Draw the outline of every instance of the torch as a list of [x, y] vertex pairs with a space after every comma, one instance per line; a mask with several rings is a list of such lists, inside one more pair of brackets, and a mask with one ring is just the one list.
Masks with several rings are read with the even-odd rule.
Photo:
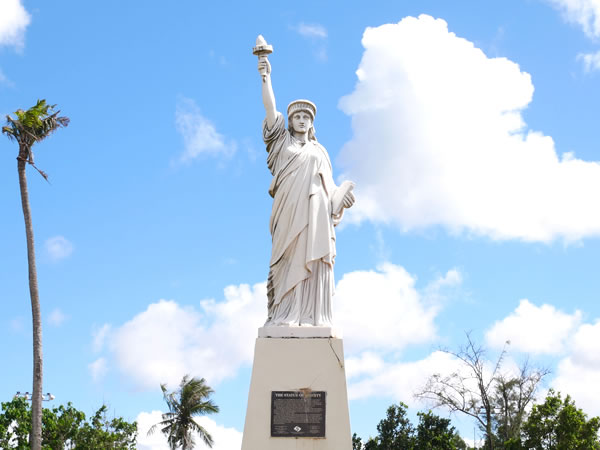
[[[262, 35], [259, 35], [256, 40], [256, 45], [253, 49], [253, 54], [257, 56], [259, 60], [259, 62], [261, 58], [267, 58], [267, 56], [273, 52], [273, 47], [267, 43]], [[266, 67], [264, 72], [261, 72], [263, 81], [264, 83], [266, 80]]]

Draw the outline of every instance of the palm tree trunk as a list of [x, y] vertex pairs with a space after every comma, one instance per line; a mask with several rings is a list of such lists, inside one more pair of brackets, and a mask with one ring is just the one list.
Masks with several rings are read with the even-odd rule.
[[36, 268], [33, 229], [28, 194], [26, 174], [26, 159], [28, 152], [24, 146], [19, 146], [18, 169], [21, 199], [26, 231], [27, 249], [29, 276], [29, 286], [32, 310], [33, 338], [33, 383], [32, 406], [32, 430], [30, 436], [30, 443], [32, 450], [40, 450], [42, 435], [42, 402], [43, 380], [42, 336], [41, 315]]

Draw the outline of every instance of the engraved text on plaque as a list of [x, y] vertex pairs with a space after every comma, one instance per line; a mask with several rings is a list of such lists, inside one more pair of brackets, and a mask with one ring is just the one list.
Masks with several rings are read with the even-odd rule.
[[326, 399], [326, 391], [312, 391], [308, 392], [300, 391], [272, 391], [271, 406], [271, 437], [325, 437]]

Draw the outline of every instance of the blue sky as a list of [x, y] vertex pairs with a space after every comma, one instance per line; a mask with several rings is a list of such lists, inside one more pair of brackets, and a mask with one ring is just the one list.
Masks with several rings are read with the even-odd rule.
[[[353, 431], [364, 437], [374, 434], [388, 404], [404, 400], [414, 413], [427, 407], [411, 397], [431, 372], [450, 370], [453, 363], [438, 352], [439, 347], [458, 348], [467, 330], [490, 350], [490, 359], [510, 340], [508, 367], [525, 359], [553, 368], [544, 385], [568, 393], [590, 414], [600, 415], [600, 317], [598, 257], [600, 250], [600, 126], [600, 4], [594, 0], [423, 1], [230, 3], [204, 2], [55, 2], [4, 0], [0, 1], [0, 114], [5, 115], [45, 97], [71, 119], [71, 125], [36, 147], [36, 164], [50, 175], [50, 185], [29, 169], [29, 186], [35, 231], [44, 331], [45, 387], [61, 404], [70, 401], [89, 414], [105, 402], [117, 414], [147, 427], [164, 407], [158, 383], [173, 385], [186, 373], [207, 378], [222, 412], [205, 422], [215, 435], [217, 450], [237, 448], [243, 427], [254, 339], [266, 316], [265, 283], [270, 255], [268, 173], [260, 126], [264, 114], [253, 46], [259, 32], [273, 45], [273, 82], [279, 110], [296, 98], [309, 98], [317, 104], [316, 135], [330, 153], [336, 178], [356, 181], [357, 202], [338, 229], [334, 321], [343, 328]], [[31, 321], [24, 233], [13, 143], [4, 138], [0, 142], [0, 346], [3, 357], [0, 398], [8, 401], [16, 391], [31, 390]], [[140, 449], [166, 448], [162, 436], [140, 437]], [[467, 438], [472, 436], [472, 424], [454, 418]]]

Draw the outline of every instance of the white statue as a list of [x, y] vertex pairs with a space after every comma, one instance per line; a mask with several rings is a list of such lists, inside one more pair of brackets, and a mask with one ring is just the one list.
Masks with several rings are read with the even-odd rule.
[[272, 240], [272, 252], [268, 282], [268, 317], [265, 326], [331, 326], [331, 301], [334, 289], [333, 269], [336, 253], [334, 227], [341, 221], [344, 209], [354, 205], [353, 183], [347, 181], [338, 186], [334, 183], [331, 163], [326, 149], [317, 141], [313, 124], [316, 114], [316, 106], [308, 100], [297, 100], [289, 104], [287, 111], [288, 125], [286, 129], [284, 117], [277, 109], [271, 82], [271, 66], [267, 58], [272, 49], [260, 35], [253, 52], [259, 56], [258, 69], [262, 79], [262, 96], [266, 114], [263, 126], [263, 136], [268, 152], [267, 165], [273, 176], [269, 192], [274, 199], [270, 221]]

